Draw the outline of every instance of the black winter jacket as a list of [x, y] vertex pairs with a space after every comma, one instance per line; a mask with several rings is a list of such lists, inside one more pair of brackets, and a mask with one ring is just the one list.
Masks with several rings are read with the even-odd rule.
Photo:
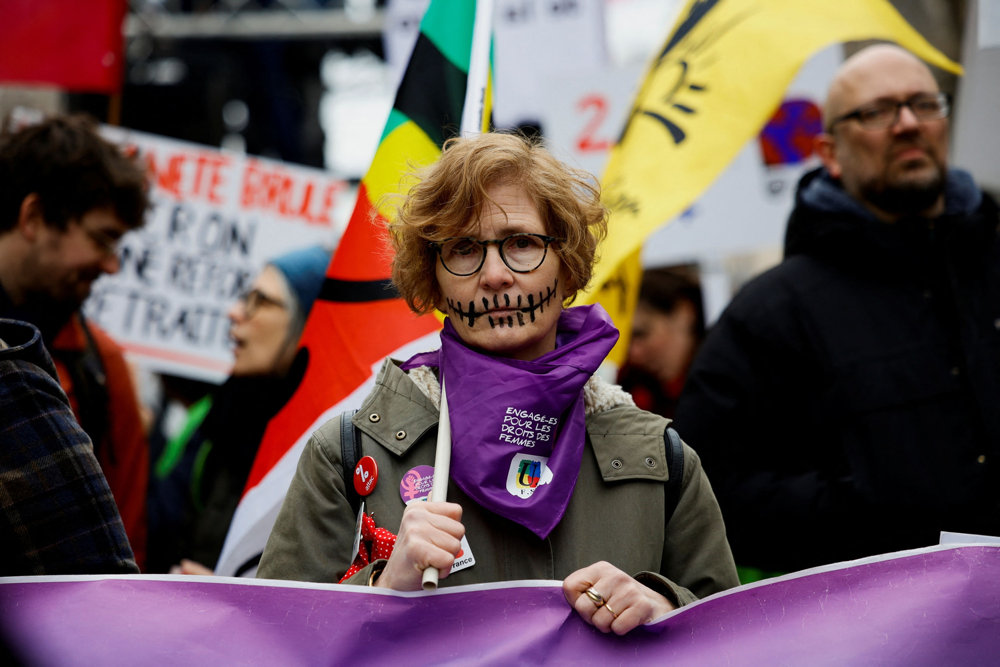
[[748, 283], [735, 297], [709, 335], [694, 364], [676, 414], [677, 428], [701, 456], [720, 501], [737, 564], [783, 571], [937, 543], [940, 530], [1000, 535], [1000, 245], [997, 204], [977, 189], [965, 172], [949, 172], [945, 214], [935, 220], [909, 219], [890, 224], [877, 221], [820, 169], [803, 177], [787, 230], [784, 262]]

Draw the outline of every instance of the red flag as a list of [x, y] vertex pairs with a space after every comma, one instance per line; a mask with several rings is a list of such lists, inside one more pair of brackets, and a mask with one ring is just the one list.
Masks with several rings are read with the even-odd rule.
[[51, 84], [70, 91], [110, 93], [120, 92], [122, 83], [123, 61], [123, 23], [126, 11], [126, 0], [4, 0], [0, 12], [0, 83]]

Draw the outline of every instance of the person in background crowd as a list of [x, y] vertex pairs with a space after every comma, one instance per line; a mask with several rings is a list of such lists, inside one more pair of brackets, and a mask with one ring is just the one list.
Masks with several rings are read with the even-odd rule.
[[114, 498], [94, 454], [90, 439], [77, 424], [37, 328], [25, 322], [0, 318], [0, 489], [0, 576], [76, 574], [124, 574], [139, 573]]
[[705, 335], [705, 322], [701, 289], [697, 280], [690, 277], [688, 270], [680, 268], [663, 267], [644, 270], [633, 321], [627, 360], [619, 373], [618, 381], [625, 390], [631, 393], [638, 407], [672, 419], [692, 360]]
[[306, 350], [299, 351], [299, 341], [314, 300], [320, 292], [331, 253], [317, 245], [291, 252], [270, 260], [255, 278], [250, 290], [229, 310], [230, 334], [234, 344], [234, 362], [229, 379], [214, 392], [192, 405], [187, 424], [162, 452], [153, 469], [150, 502], [150, 570], [194, 574], [212, 574], [267, 425], [289, 399], [303, 377], [308, 359]]
[[[593, 375], [619, 336], [600, 306], [564, 308], [590, 280], [596, 247], [606, 228], [606, 212], [589, 175], [565, 167], [534, 141], [514, 135], [493, 133], [447, 141], [441, 157], [410, 191], [392, 228], [394, 283], [414, 312], [445, 311], [441, 350], [415, 356], [403, 364], [387, 359], [352, 425], [361, 438], [361, 460], [344, 475], [340, 417], [325, 424], [310, 438], [261, 559], [259, 577], [365, 584], [405, 591], [420, 590], [423, 569], [435, 568], [446, 585], [522, 579], [562, 579], [567, 602], [587, 621], [603, 632], [624, 633], [679, 606], [736, 584], [736, 574], [717, 504], [694, 450], [683, 447], [683, 464], [671, 470], [665, 457], [666, 419], [637, 409], [628, 394]], [[420, 502], [432, 475], [442, 390], [447, 395], [452, 445], [447, 502]], [[358, 515], [346, 493], [351, 479], [370, 480], [361, 526], [364, 554], [354, 548]]]
[[712, 328], [693, 365], [676, 414], [677, 426], [700, 452], [719, 496], [737, 563], [768, 571], [784, 571], [938, 543], [940, 530], [1000, 535], [1000, 256], [998, 205], [964, 172], [946, 168], [950, 103], [923, 62], [896, 46], [883, 44], [863, 49], [845, 61], [831, 83], [824, 111], [825, 132], [815, 142], [823, 166], [802, 177], [786, 232], [784, 262], [745, 285]]
[[[145, 409], [148, 413], [150, 454], [152, 465], [151, 475], [169, 443], [180, 433], [189, 421], [189, 411], [194, 404], [203, 399], [218, 386], [217, 382], [164, 373], [147, 372], [136, 384], [149, 390], [144, 398]], [[150, 489], [154, 482], [151, 476]]]
[[143, 567], [146, 542], [146, 498], [148, 474], [148, 450], [132, 376], [119, 346], [97, 326], [85, 320], [80, 309], [97, 277], [119, 271], [118, 242], [125, 233], [142, 225], [148, 204], [146, 175], [142, 165], [100, 136], [94, 123], [84, 116], [56, 116], [0, 137], [0, 275], [0, 316], [29, 322], [37, 326], [56, 367], [61, 384], [80, 423], [89, 436], [120, 512], [138, 564]]

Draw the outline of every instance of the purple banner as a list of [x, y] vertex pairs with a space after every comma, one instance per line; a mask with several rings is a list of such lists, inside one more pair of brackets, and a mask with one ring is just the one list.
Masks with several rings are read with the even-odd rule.
[[819, 569], [743, 587], [709, 598], [623, 637], [602, 635], [580, 620], [565, 602], [558, 586], [529, 581], [494, 587], [471, 587], [414, 594], [380, 593], [357, 587], [254, 582], [225, 578], [177, 577], [68, 577], [0, 579], [0, 614], [7, 650], [31, 665], [239, 665], [426, 664], [668, 664], [672, 665], [875, 664], [886, 665], [995, 664], [1000, 658], [1000, 546], [955, 546], [930, 548]]

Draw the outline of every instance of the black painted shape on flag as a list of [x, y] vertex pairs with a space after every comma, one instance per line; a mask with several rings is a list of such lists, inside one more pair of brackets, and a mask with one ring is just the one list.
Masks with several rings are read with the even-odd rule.
[[360, 303], [401, 298], [390, 279], [363, 281], [357, 281], [326, 278], [320, 292], [318, 299], [331, 302], [352, 303]]
[[421, 32], [413, 49], [409, 66], [400, 84], [394, 103], [394, 108], [406, 115], [440, 148], [448, 137], [458, 135], [461, 122], [467, 81], [467, 73], [457, 67]]
[[668, 41], [666, 45], [663, 49], [659, 57], [661, 59], [669, 52], [704, 18], [706, 14], [718, 4], [720, 0], [698, 0], [691, 7], [688, 15], [680, 24], [678, 28]]

